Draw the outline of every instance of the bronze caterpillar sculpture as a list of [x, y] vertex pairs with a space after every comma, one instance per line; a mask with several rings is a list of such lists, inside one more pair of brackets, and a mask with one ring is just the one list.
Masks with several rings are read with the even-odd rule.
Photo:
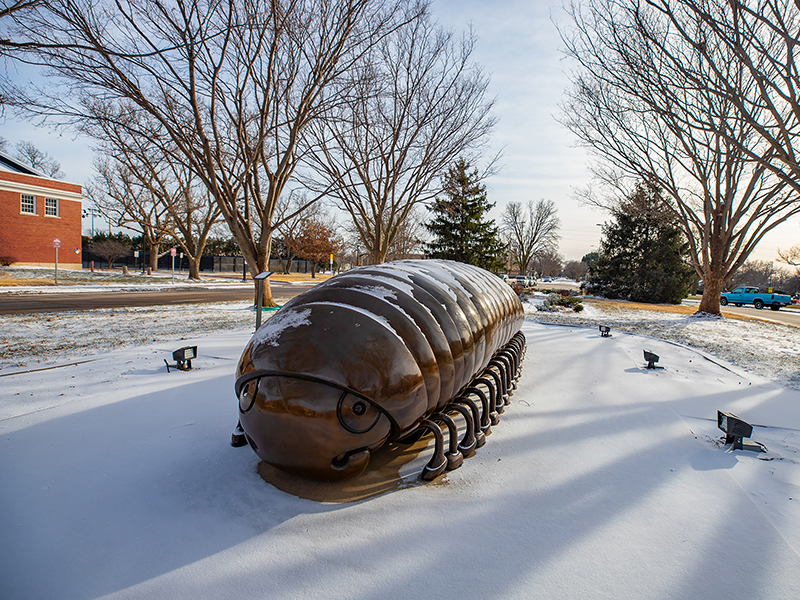
[[[523, 320], [522, 304], [512, 289], [498, 277], [480, 268], [451, 261], [410, 260], [356, 268], [326, 281], [289, 301], [254, 334], [241, 355], [236, 372], [235, 392], [239, 400], [239, 423], [231, 441], [235, 446], [249, 444], [261, 459], [279, 469], [315, 479], [332, 480], [354, 477], [365, 469], [372, 453], [387, 442], [411, 443], [429, 431], [435, 438], [434, 454], [420, 476], [427, 481], [462, 464], [464, 455], [483, 444], [492, 424], [497, 423], [519, 376], [525, 348], [525, 336], [519, 331]], [[453, 417], [457, 413], [464, 417], [466, 425], [461, 441]], [[445, 453], [443, 428], [448, 433], [449, 445]]]

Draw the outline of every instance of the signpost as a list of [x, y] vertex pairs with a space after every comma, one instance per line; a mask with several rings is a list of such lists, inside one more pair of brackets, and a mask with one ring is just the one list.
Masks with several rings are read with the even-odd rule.
[[332, 276], [333, 274], [333, 255], [331, 252], [330, 257], [330, 270]]
[[58, 250], [61, 246], [61, 242], [60, 238], [53, 238], [53, 247], [55, 251], [55, 274], [54, 279], [55, 285], [58, 285]]
[[172, 267], [172, 283], [174, 286], [174, 266], [175, 258], [177, 253], [175, 247], [172, 247], [170, 251]]
[[256, 313], [256, 330], [257, 332], [261, 325], [261, 317], [263, 302], [263, 297], [264, 281], [274, 272], [268, 271], [257, 274], [254, 278], [257, 282], [257, 290]]

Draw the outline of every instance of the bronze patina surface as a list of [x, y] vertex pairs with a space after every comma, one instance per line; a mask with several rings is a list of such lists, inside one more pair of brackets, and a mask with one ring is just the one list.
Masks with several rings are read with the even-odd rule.
[[[523, 319], [522, 305], [513, 290], [503, 280], [477, 267], [449, 261], [416, 260], [358, 268], [332, 278], [290, 301], [255, 333], [243, 351], [237, 368], [235, 389], [239, 402], [240, 424], [249, 445], [271, 467], [306, 477], [330, 481], [354, 477], [365, 469], [373, 452], [388, 442], [411, 442], [430, 432], [436, 439], [435, 455], [421, 476], [429, 480], [448, 468], [458, 468], [464, 454], [481, 445], [506, 404], [520, 371], [525, 338], [519, 332]], [[451, 415], [468, 423], [461, 441]]]

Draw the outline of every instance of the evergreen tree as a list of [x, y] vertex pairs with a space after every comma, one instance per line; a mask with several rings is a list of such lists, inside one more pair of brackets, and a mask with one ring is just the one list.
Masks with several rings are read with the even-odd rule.
[[619, 208], [612, 213], [613, 221], [604, 227], [599, 257], [590, 269], [590, 275], [595, 292], [606, 297], [641, 302], [678, 304], [688, 293], [696, 273], [690, 263], [689, 248], [682, 233], [675, 226], [658, 189], [648, 185], [639, 185], [631, 196], [620, 204]]
[[503, 268], [505, 261], [505, 249], [493, 220], [486, 220], [486, 215], [494, 205], [487, 200], [486, 189], [481, 183], [477, 170], [470, 171], [470, 164], [460, 158], [448, 171], [443, 180], [443, 196], [437, 196], [431, 209], [434, 218], [424, 226], [433, 235], [433, 240], [427, 244], [427, 254], [430, 258], [447, 259], [477, 266], [495, 272]]

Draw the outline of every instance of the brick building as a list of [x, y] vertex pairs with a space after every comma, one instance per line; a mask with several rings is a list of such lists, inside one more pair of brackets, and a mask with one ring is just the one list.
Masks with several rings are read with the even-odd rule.
[[81, 268], [81, 201], [83, 197], [81, 186], [47, 177], [21, 162], [0, 152], [0, 261], [9, 261], [16, 266], [32, 266], [53, 267], [55, 259], [54, 239], [59, 239], [58, 263], [60, 268]]

